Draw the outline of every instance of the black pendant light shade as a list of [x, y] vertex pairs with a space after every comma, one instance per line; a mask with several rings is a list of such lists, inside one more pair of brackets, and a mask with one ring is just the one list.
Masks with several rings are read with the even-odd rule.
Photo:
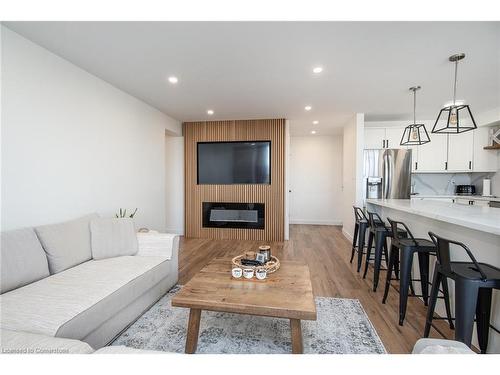
[[414, 117], [413, 124], [407, 126], [404, 130], [400, 143], [400, 145], [405, 146], [423, 145], [430, 142], [430, 139], [424, 124], [416, 124], [416, 91], [420, 89], [420, 86], [414, 86], [408, 90], [413, 91], [414, 99]]
[[442, 108], [439, 113], [431, 133], [454, 134], [461, 133], [472, 130], [477, 128], [474, 118], [468, 105], [455, 103], [455, 105], [451, 104]]
[[461, 53], [460, 54], [456, 54], [449, 57], [449, 61], [455, 63], [455, 75], [453, 97], [453, 101], [450, 103], [445, 105], [440, 111], [432, 130], [432, 133], [451, 134], [457, 134], [476, 129], [477, 127], [473, 116], [469, 106], [462, 101], [456, 101], [457, 75], [458, 62], [465, 58], [465, 54]]
[[414, 124], [407, 126], [404, 130], [403, 136], [402, 136], [400, 144], [404, 146], [422, 145], [430, 142], [430, 139], [424, 124]]

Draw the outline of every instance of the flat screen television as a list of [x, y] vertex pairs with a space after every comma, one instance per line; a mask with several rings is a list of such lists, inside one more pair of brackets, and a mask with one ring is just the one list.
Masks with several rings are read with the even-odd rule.
[[271, 145], [271, 141], [237, 141], [233, 142], [201, 142], [197, 143], [197, 178], [198, 184], [271, 184], [271, 179], [270, 175]]

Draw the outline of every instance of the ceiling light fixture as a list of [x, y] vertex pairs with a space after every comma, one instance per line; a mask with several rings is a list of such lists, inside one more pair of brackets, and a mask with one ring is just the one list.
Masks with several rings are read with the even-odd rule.
[[313, 73], [318, 74], [322, 72], [323, 70], [324, 69], [320, 66], [313, 68]]
[[312, 123], [315, 125], [319, 124], [319, 121], [318, 120], [314, 120]]
[[311, 134], [316, 134], [316, 132], [317, 131], [313, 130], [312, 129]]
[[210, 109], [208, 110], [207, 111], [208, 116], [209, 115], [213, 115], [214, 113], [214, 111]]
[[[476, 129], [477, 127], [469, 106], [463, 101], [456, 101], [457, 78], [458, 62], [466, 57], [464, 53], [458, 53], [460, 54], [455, 54], [449, 57], [449, 61], [455, 64], [454, 86], [453, 93], [453, 100], [451, 103], [447, 103], [440, 111], [431, 133], [442, 133], [447, 134], [452, 133], [460, 133]], [[437, 123], [446, 121], [446, 125], [443, 127], [439, 127]]]
[[430, 142], [430, 139], [424, 124], [416, 124], [416, 92], [422, 88], [419, 86], [415, 86], [408, 89], [413, 92], [413, 124], [408, 125], [404, 130], [400, 143], [400, 145], [405, 146], [418, 145], [422, 145]]
[[307, 111], [309, 111], [313, 108], [309, 105], [308, 105], [303, 108]]
[[174, 76], [170, 76], [169, 78], [168, 76], [168, 81], [172, 84], [177, 84], [178, 82], [178, 78]]

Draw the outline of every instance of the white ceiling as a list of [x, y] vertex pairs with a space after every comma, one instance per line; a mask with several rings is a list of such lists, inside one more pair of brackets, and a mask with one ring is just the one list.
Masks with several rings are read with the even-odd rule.
[[[443, 104], [452, 98], [453, 66], [447, 56], [462, 51], [468, 56], [459, 66], [458, 98], [466, 99], [474, 113], [500, 106], [500, 22], [197, 22], [5, 22], [6, 26], [90, 72], [179, 120], [270, 118], [282, 117], [290, 119], [293, 135], [309, 134], [312, 129], [318, 130], [318, 134], [335, 134], [354, 112], [365, 112], [365, 120], [409, 120], [412, 116], [412, 97], [407, 88], [418, 83], [423, 87], [418, 96], [418, 118], [433, 119]], [[174, 87], [166, 81], [169, 75], [176, 75], [180, 82]], [[312, 68], [318, 65], [324, 66], [324, 72], [317, 76], [312, 73]], [[206, 109], [213, 109], [216, 115], [208, 117]], [[312, 112], [304, 111], [304, 105], [312, 105]], [[320, 120], [320, 125], [312, 125], [312, 120]]]

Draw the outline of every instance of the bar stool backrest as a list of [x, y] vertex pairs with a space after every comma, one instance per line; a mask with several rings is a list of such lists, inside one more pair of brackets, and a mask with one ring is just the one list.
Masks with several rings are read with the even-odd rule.
[[379, 213], [367, 211], [369, 219], [369, 224], [371, 228], [384, 227], [385, 229], [385, 224], [381, 217], [377, 214]]
[[368, 219], [365, 214], [363, 210], [359, 207], [355, 206], [353, 206], [355, 218], [356, 222], [363, 221], [363, 220], [368, 221]]
[[399, 221], [393, 220], [388, 217], [387, 219], [390, 223], [393, 237], [396, 243], [397, 242], [405, 237], [403, 237], [399, 234], [402, 234], [397, 229], [403, 227], [405, 230], [408, 236], [413, 242], [415, 246], [419, 246], [413, 235], [408, 227], [405, 223]]
[[441, 267], [444, 273], [452, 273], [451, 264], [450, 248], [450, 244], [456, 245], [464, 249], [471, 260], [473, 262], [474, 266], [481, 275], [481, 280], [486, 280], [487, 277], [476, 260], [469, 248], [463, 243], [443, 238], [439, 236], [432, 232], [428, 232], [431, 239], [434, 243], [436, 247], [437, 255], [437, 260]]

